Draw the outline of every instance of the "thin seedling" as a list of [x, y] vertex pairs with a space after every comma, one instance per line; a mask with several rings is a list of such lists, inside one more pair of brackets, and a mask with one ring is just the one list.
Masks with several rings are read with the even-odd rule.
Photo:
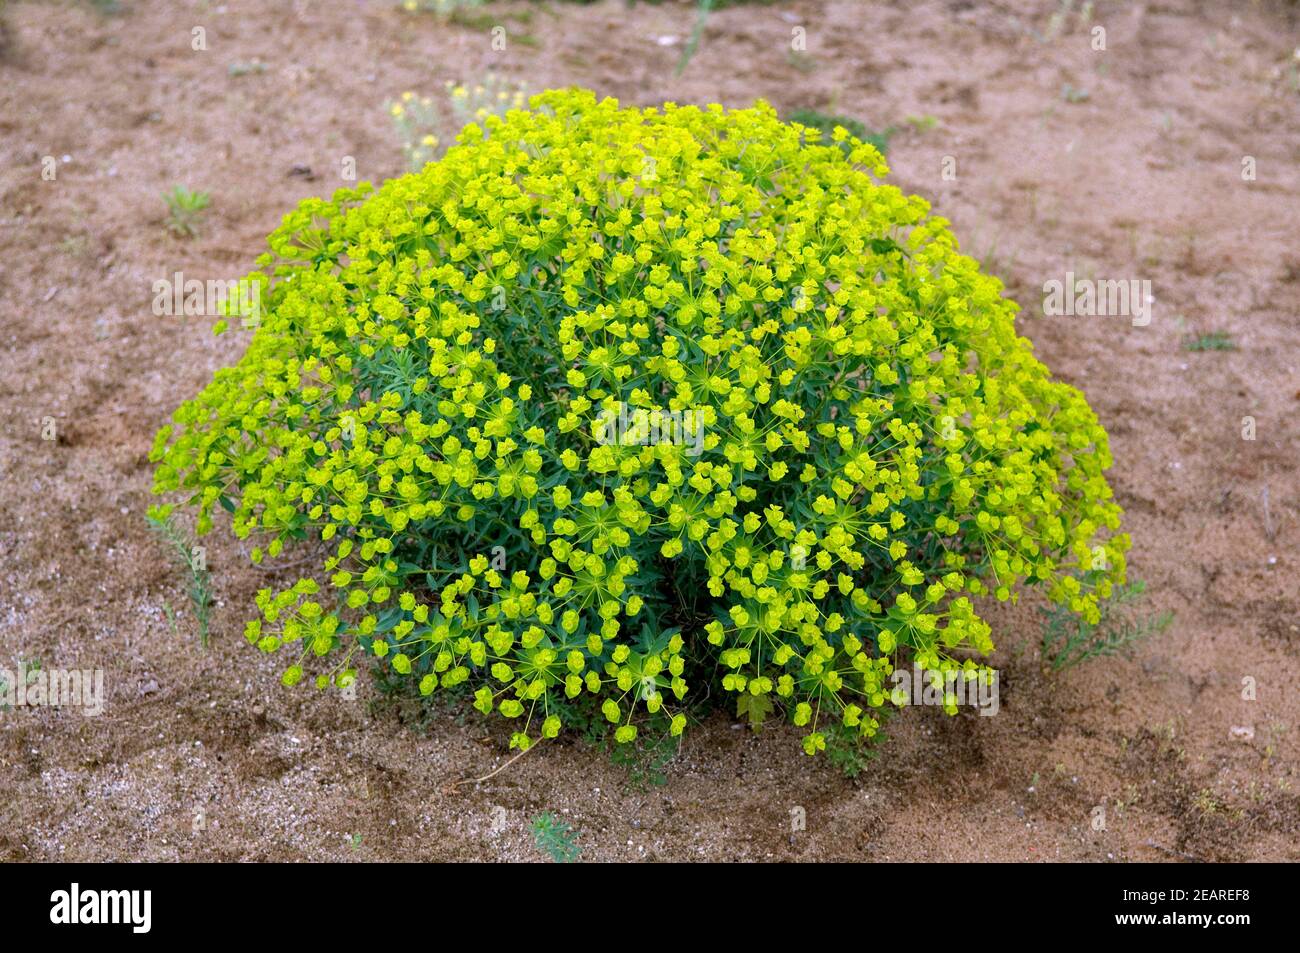
[[674, 76], [681, 75], [695, 54], [702, 38], [704, 29], [711, 11], [714, 5], [714, 0], [699, 0], [696, 22], [675, 70]]
[[[209, 572], [195, 556], [195, 546], [193, 540], [171, 515], [161, 519], [151, 515], [147, 517], [150, 527], [167, 545], [175, 560], [185, 570], [185, 586], [199, 630], [198, 634], [201, 647], [207, 649], [209, 641], [209, 626], [212, 598]], [[173, 631], [176, 631], [175, 614], [168, 603], [164, 608]]]
[[1096, 624], [1091, 624], [1062, 605], [1039, 609], [1046, 617], [1042, 637], [1042, 655], [1053, 671], [1059, 672], [1088, 660], [1114, 655], [1131, 650], [1136, 643], [1169, 627], [1175, 615], [1170, 611], [1136, 618], [1122, 609], [1134, 605], [1145, 595], [1145, 582], [1138, 580], [1130, 584], [1116, 587], [1110, 599], [1100, 603], [1100, 618]]

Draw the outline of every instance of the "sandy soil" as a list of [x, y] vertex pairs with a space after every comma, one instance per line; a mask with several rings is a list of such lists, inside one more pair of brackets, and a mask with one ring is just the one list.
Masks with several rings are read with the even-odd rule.
[[[1300, 208], [1300, 27], [1295, 3], [1097, 2], [1088, 24], [1051, 2], [802, 2], [724, 9], [709, 20], [698, 54], [679, 78], [672, 72], [695, 15], [683, 4], [496, 4], [502, 23], [531, 37], [494, 53], [488, 31], [405, 15], [390, 2], [124, 2], [117, 15], [71, 1], [9, 3], [0, 68], [0, 668], [38, 657], [46, 668], [105, 668], [108, 709], [98, 719], [52, 709], [0, 712], [0, 857], [11, 859], [540, 859], [526, 824], [543, 809], [568, 817], [586, 859], [1300, 860], [1298, 489]], [[239, 353], [241, 337], [206, 335], [206, 320], [154, 316], [151, 283], [174, 273], [228, 279], [244, 273], [280, 216], [302, 197], [334, 190], [344, 155], [375, 182], [402, 172], [402, 156], [382, 103], [406, 89], [432, 93], [491, 68], [538, 88], [576, 83], [633, 103], [771, 100], [782, 111], [813, 106], [900, 128], [889, 149], [896, 182], [928, 196], [1024, 306], [1023, 330], [1056, 373], [1083, 387], [1114, 439], [1113, 485], [1128, 513], [1133, 573], [1149, 583], [1148, 610], [1175, 609], [1176, 622], [1129, 657], [1101, 660], [1054, 677], [1043, 672], [1032, 605], [996, 611], [1003, 708], [996, 718], [913, 710], [895, 719], [881, 756], [854, 781], [800, 752], [794, 728], [751, 734], [720, 714], [690, 731], [664, 785], [641, 787], [603, 753], [574, 740], [530, 755], [483, 784], [446, 791], [450, 781], [485, 774], [508, 758], [502, 727], [452, 710], [421, 719], [363, 689], [350, 704], [280, 687], [276, 663], [245, 646], [239, 632], [254, 592], [269, 579], [222, 533], [209, 537], [216, 602], [211, 650], [199, 652], [185, 611], [172, 631], [162, 607], [186, 605], [178, 578], [146, 524], [151, 436], [175, 406]], [[1043, 317], [1041, 284], [1065, 274], [1151, 280], [1155, 319]], [[179, 182], [213, 193], [205, 230], [188, 242], [167, 234], [159, 192]], [[1187, 351], [1189, 335], [1228, 332], [1236, 351]], [[807, 54], [789, 54], [793, 26], [807, 29]], [[267, 70], [234, 77], [230, 64], [257, 59]], [[1107, 50], [1090, 48], [1091, 25], [1105, 25]], [[190, 50], [191, 28], [205, 26], [208, 50]], [[43, 156], [58, 158], [55, 180], [41, 179]], [[1242, 677], [1256, 679], [1257, 700], [1242, 700]], [[43, 418], [55, 418], [58, 440], [42, 440]], [[1257, 439], [1241, 439], [1245, 416], [1256, 419]], [[1242, 180], [1244, 156], [1255, 158], [1256, 180]], [[956, 180], [941, 176], [945, 155], [956, 159]], [[807, 830], [792, 831], [792, 810], [802, 807]]]

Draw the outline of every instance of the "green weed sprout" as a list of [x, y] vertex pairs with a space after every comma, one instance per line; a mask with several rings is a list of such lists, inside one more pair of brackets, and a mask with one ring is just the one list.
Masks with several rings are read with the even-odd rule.
[[1059, 672], [1086, 661], [1131, 651], [1137, 643], [1168, 628], [1174, 617], [1171, 611], [1136, 617], [1129, 610], [1145, 594], [1145, 584], [1138, 580], [1130, 584], [1116, 587], [1110, 599], [1101, 605], [1100, 617], [1094, 622], [1072, 614], [1066, 608], [1055, 606], [1040, 610], [1045, 617], [1042, 635], [1042, 655], [1053, 671]]
[[185, 237], [191, 237], [196, 234], [202, 222], [204, 211], [210, 206], [210, 196], [208, 192], [192, 191], [181, 185], [177, 185], [172, 191], [163, 193], [162, 197], [166, 203], [169, 215], [168, 228], [175, 234]]
[[532, 819], [531, 826], [534, 836], [535, 846], [555, 863], [570, 863], [578, 861], [580, 857], [580, 849], [576, 842], [576, 836], [568, 823], [559, 820], [550, 812], [543, 812]]

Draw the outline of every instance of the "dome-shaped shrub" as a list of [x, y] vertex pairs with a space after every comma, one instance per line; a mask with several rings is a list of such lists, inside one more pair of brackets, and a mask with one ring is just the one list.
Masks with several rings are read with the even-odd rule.
[[289, 652], [286, 685], [312, 675], [320, 688], [349, 683], [364, 652], [415, 678], [424, 693], [468, 682], [478, 708], [515, 721], [514, 745], [554, 736], [579, 697], [597, 704], [625, 742], [650, 712], [683, 729], [678, 702], [716, 671], [727, 690], [763, 697], [806, 727], [805, 750], [823, 748], [828, 723], [870, 736], [899, 656], [923, 668], [975, 678], [993, 642], [970, 597], [1012, 598], [1021, 584], [1043, 582], [1051, 598], [1090, 618], [1124, 573], [1125, 538], [1103, 471], [1110, 463], [1107, 436], [1078, 390], [1053, 380], [1012, 325], [1016, 309], [920, 199], [873, 181], [888, 171], [878, 151], [837, 131], [831, 144], [766, 107], [625, 109], [580, 90], [535, 96], [528, 110], [468, 126], [446, 157], [412, 176], [304, 202], [274, 233], [262, 265], [262, 317], [244, 357], [177, 412], [155, 441], [156, 492], [185, 491], [206, 533], [214, 504], [231, 511], [236, 536], [261, 539], [255, 563], [299, 539], [326, 550], [318, 568], [284, 591], [262, 591], [246, 637], [264, 650]]

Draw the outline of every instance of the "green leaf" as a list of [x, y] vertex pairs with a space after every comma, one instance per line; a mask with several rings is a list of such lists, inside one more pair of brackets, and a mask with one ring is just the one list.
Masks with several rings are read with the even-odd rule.
[[768, 694], [755, 695], [745, 692], [738, 697], [737, 712], [738, 717], [748, 716], [749, 725], [753, 731], [758, 732], [767, 716], [773, 711], [774, 706]]

